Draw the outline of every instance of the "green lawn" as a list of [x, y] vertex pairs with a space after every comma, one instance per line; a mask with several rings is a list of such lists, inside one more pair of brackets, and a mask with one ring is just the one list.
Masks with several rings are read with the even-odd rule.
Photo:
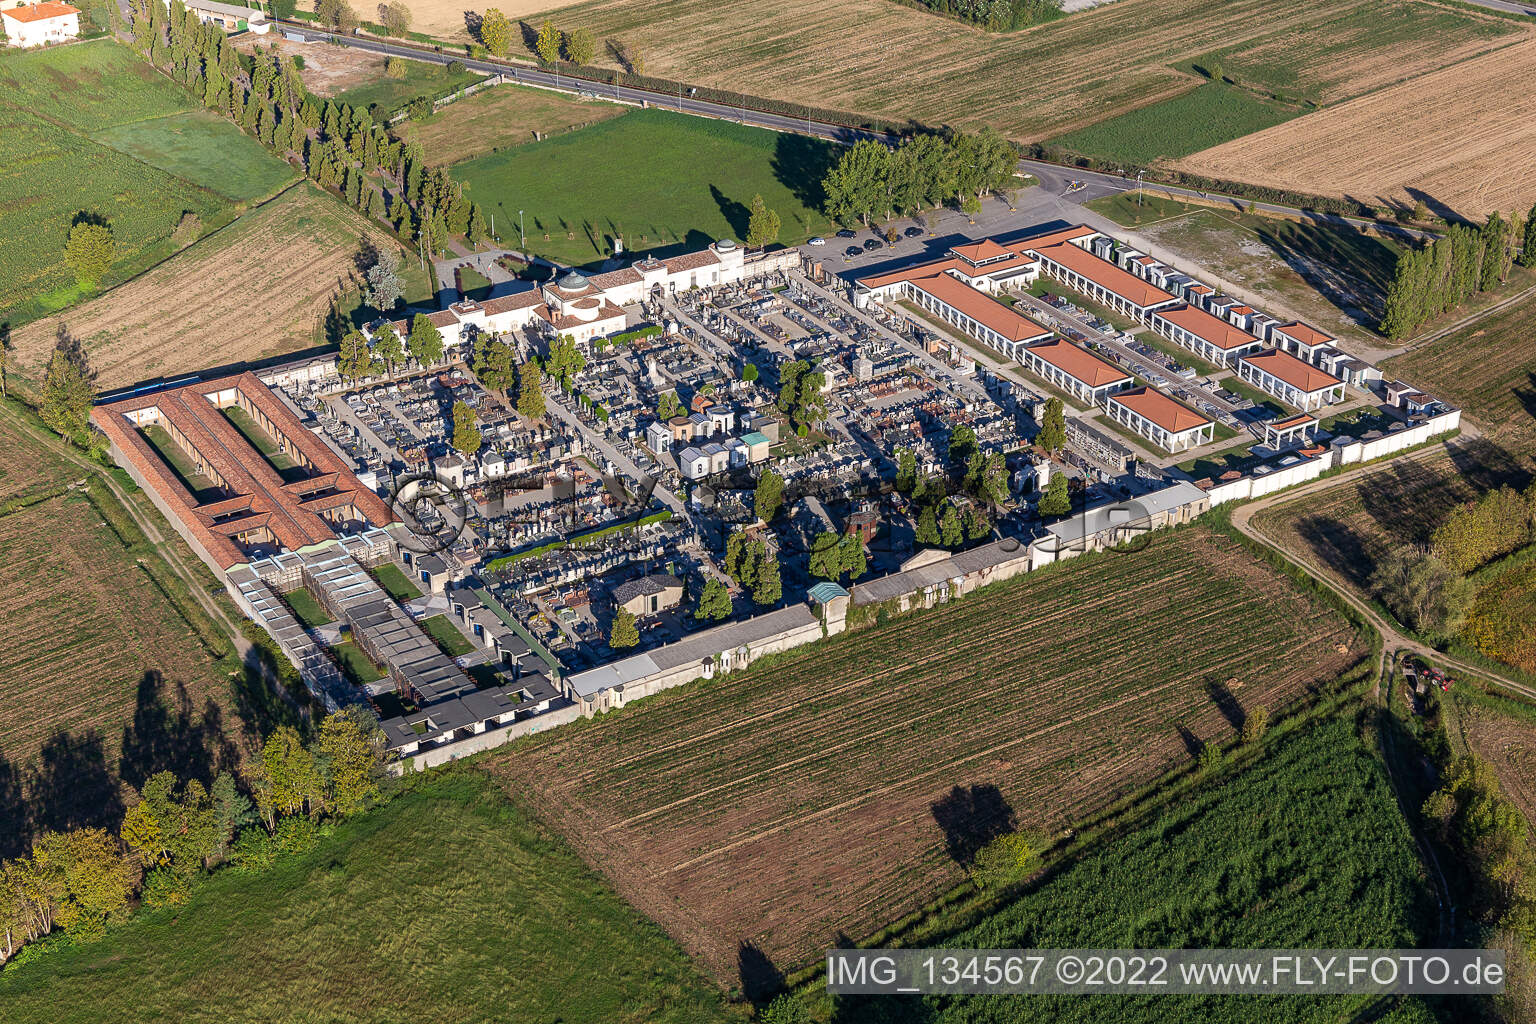
[[[927, 927], [915, 945], [989, 949], [1046, 948], [1415, 947], [1430, 941], [1435, 930], [1434, 907], [1412, 837], [1381, 761], [1355, 731], [1353, 714], [1274, 739], [1258, 759], [1198, 786], [1152, 818], [1085, 853], [1017, 898], [949, 931]], [[1380, 1017], [1362, 1012], [1376, 997], [1137, 996], [1041, 996], [1028, 997], [1025, 1013], [1019, 996], [931, 997], [896, 1000], [845, 1000], [831, 1018], [841, 1024], [952, 1024], [1030, 1020], [1061, 1022], [1329, 1022], [1370, 1019], [1433, 1020], [1426, 1016]]]
[[336, 620], [307, 590], [301, 587], [283, 595], [284, 600], [288, 604], [296, 619], [307, 628], [316, 628]]
[[474, 651], [474, 646], [443, 613], [420, 621], [420, 625], [445, 653], [456, 658]]
[[514, 146], [455, 165], [454, 173], [489, 216], [494, 211], [501, 239], [516, 244], [518, 213], [522, 209], [529, 251], [578, 266], [609, 257], [615, 236], [622, 233], [627, 251], [694, 250], [725, 236], [744, 239], [752, 197], [760, 194], [782, 220], [780, 242], [794, 244], [833, 228], [821, 211], [821, 181], [838, 147], [802, 137], [651, 109], [634, 112], [538, 143]]
[[1108, 217], [1116, 223], [1125, 226], [1131, 226], [1158, 221], [1207, 208], [1173, 199], [1165, 195], [1159, 195], [1150, 189], [1144, 187], [1140, 192], [1133, 190], [1091, 200], [1082, 205]]
[[488, 278], [473, 268], [469, 267], [460, 267], [455, 270], [455, 275], [457, 286], [462, 296], [478, 300], [488, 298], [492, 289], [492, 283]]
[[223, 410], [225, 415], [242, 435], [262, 454], [272, 468], [287, 482], [304, 479], [307, 474], [303, 467], [282, 450], [266, 431], [262, 429], [244, 409], [238, 406], [230, 406]]
[[106, 219], [113, 231], [118, 253], [100, 287], [113, 286], [171, 255], [177, 246], [170, 239], [185, 212], [197, 215], [205, 231], [226, 224], [234, 214], [233, 204], [263, 198], [293, 178], [291, 170], [231, 124], [199, 110], [190, 95], [118, 44], [105, 39], [5, 56], [0, 62], [0, 222], [0, 321], [15, 327], [78, 302], [93, 292], [79, 285], [60, 257], [70, 225], [82, 214]]
[[224, 494], [212, 479], [198, 471], [194, 462], [162, 426], [151, 425], [141, 429], [141, 433], [152, 448], [171, 469], [180, 481], [200, 504], [218, 499]]
[[402, 602], [422, 597], [420, 591], [397, 565], [390, 563], [386, 563], [377, 567], [372, 571], [375, 579], [394, 600]]
[[1075, 152], [1144, 165], [1162, 159], [1176, 159], [1280, 123], [1304, 112], [1300, 107], [1262, 98], [1248, 91], [1215, 82], [1207, 82], [1179, 96], [1146, 106], [1050, 140], [1048, 144]]
[[348, 679], [355, 685], [359, 686], [383, 678], [384, 673], [353, 641], [346, 641], [330, 648]]
[[397, 112], [417, 97], [424, 96], [434, 100], [479, 81], [484, 76], [468, 71], [453, 73], [443, 66], [412, 60], [402, 60], [406, 75], [398, 80], [385, 76], [383, 59], [380, 59], [376, 78], [364, 84], [341, 92], [333, 99], [365, 110], [376, 104], [386, 113]]
[[697, 1024], [746, 1019], [703, 979], [669, 938], [615, 895], [570, 849], [480, 774], [461, 767], [411, 780], [411, 790], [376, 811], [340, 825], [315, 848], [257, 874], [219, 873], [196, 889], [186, 905], [143, 912], [96, 944], [70, 948], [0, 974], [0, 1016], [15, 1023], [94, 1024], [104, 1021], [373, 1024], [565, 1021], [569, 1024]]
[[1251, 442], [1246, 441], [1230, 448], [1207, 455], [1179, 464], [1178, 468], [1188, 473], [1196, 479], [1214, 478], [1231, 469], [1241, 470], [1255, 461], [1250, 455]]

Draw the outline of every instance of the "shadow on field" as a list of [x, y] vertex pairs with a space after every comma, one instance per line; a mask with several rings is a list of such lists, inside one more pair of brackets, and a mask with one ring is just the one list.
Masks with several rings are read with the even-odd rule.
[[26, 822], [26, 807], [23, 795], [21, 774], [0, 752], [0, 861], [14, 859], [27, 851], [30, 837]]
[[133, 720], [123, 731], [119, 771], [121, 778], [136, 789], [141, 789], [149, 777], [160, 771], [172, 771], [180, 780], [197, 779], [207, 788], [220, 770], [233, 769], [238, 763], [238, 752], [224, 733], [220, 708], [210, 699], [204, 705], [200, 721], [194, 721], [191, 702], [184, 685], [176, 683], [173, 693], [166, 694], [168, 687], [159, 671], [145, 672], [138, 687]]
[[[1492, 490], [1507, 485], [1522, 491], [1533, 481], [1533, 468], [1528, 456], [1518, 456], [1485, 436], [1448, 446], [1456, 469], [1480, 491]], [[1536, 387], [1536, 375], [1530, 375], [1534, 387]]]
[[1396, 252], [1380, 239], [1342, 223], [1302, 222], [1284, 221], [1273, 227], [1264, 226], [1254, 229], [1258, 239], [1327, 301], [1356, 321], [1373, 328], [1383, 310], [1386, 289], [1396, 264]]
[[1234, 731], [1240, 729], [1247, 714], [1241, 704], [1223, 682], [1213, 680], [1207, 683], [1207, 691], [1216, 707]]
[[25, 789], [28, 817], [32, 835], [46, 831], [67, 831], [74, 828], [95, 826], [116, 829], [124, 812], [117, 779], [107, 766], [102, 737], [92, 728], [77, 735], [62, 730], [46, 742], [29, 768]]
[[944, 835], [946, 851], [961, 868], [969, 868], [982, 848], [995, 839], [1015, 831], [1017, 822], [1013, 811], [995, 784], [981, 784], [968, 787], [957, 786], [931, 805], [931, 814]]
[[1320, 563], [1334, 567], [1355, 588], [1365, 589], [1375, 568], [1375, 557], [1366, 545], [1364, 539], [1353, 528], [1342, 522], [1325, 516], [1308, 516], [1298, 520], [1295, 527], [1297, 534]]
[[738, 947], [738, 970], [742, 995], [756, 1006], [764, 1004], [786, 989], [786, 977], [766, 954], [752, 942], [742, 940]]
[[804, 206], [814, 210], [821, 210], [825, 204], [824, 179], [836, 161], [839, 148], [828, 142], [794, 134], [780, 134], [777, 138], [770, 167], [778, 181], [787, 187]]
[[712, 199], [717, 205], [722, 215], [730, 226], [734, 237], [745, 241], [748, 234], [751, 212], [749, 207], [738, 201], [727, 197], [713, 183], [709, 188]]

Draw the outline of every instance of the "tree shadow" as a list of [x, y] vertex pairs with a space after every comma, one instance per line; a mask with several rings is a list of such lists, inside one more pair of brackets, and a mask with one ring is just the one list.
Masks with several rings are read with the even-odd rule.
[[470, 37], [483, 45], [484, 41], [481, 32], [483, 21], [483, 15], [476, 11], [466, 10], [463, 14], [466, 32]]
[[1337, 520], [1320, 516], [1309, 516], [1298, 520], [1295, 527], [1297, 534], [1321, 563], [1331, 566], [1356, 588], [1363, 590], [1367, 588], [1375, 567], [1375, 554], [1369, 550], [1362, 536], [1351, 527]]
[[[1528, 459], [1519, 457], [1488, 437], [1478, 437], [1448, 447], [1453, 463], [1460, 474], [1465, 477], [1480, 491], [1494, 490], [1506, 485], [1522, 491], [1533, 481], [1532, 465]], [[1536, 386], [1536, 375], [1529, 375], [1532, 381]]]
[[1442, 201], [1418, 188], [1409, 187], [1404, 190], [1417, 202], [1422, 201], [1431, 213], [1444, 219], [1449, 223], [1472, 223], [1469, 219]]
[[118, 781], [107, 768], [102, 738], [94, 728], [77, 735], [62, 730], [47, 741], [28, 770], [26, 798], [33, 833], [45, 831], [65, 831], [81, 827], [117, 828], [124, 811]]
[[1191, 757], [1197, 757], [1206, 744], [1183, 723], [1179, 721], [1176, 725], [1177, 732], [1188, 753]]
[[1233, 730], [1240, 729], [1246, 715], [1245, 711], [1240, 703], [1223, 682], [1213, 680], [1207, 683], [1207, 691], [1216, 706]]
[[159, 671], [147, 671], [139, 683], [133, 720], [123, 731], [119, 769], [121, 779], [139, 790], [149, 777], [161, 771], [171, 771], [181, 780], [194, 778], [209, 787], [216, 772], [216, 759], [210, 748], [222, 748], [224, 737], [211, 735], [208, 721], [195, 722], [189, 697], [183, 684], [176, 683], [173, 694], [165, 695], [166, 683]]
[[12, 859], [22, 855], [29, 849], [31, 837], [21, 773], [0, 753], [0, 861]]
[[994, 784], [981, 784], [968, 787], [954, 786], [948, 794], [931, 804], [931, 814], [944, 835], [946, 852], [961, 868], [969, 868], [979, 851], [992, 841], [1016, 830], [1014, 811]]
[[1372, 327], [1379, 321], [1383, 311], [1386, 291], [1396, 264], [1396, 251], [1379, 238], [1367, 234], [1345, 221], [1317, 220], [1298, 223], [1288, 221], [1255, 228], [1257, 238], [1309, 286], [1336, 308], [1358, 323]]
[[268, 680], [280, 678], [276, 661], [269, 651], [258, 645], [252, 645], [247, 652], [241, 669], [232, 681], [234, 708], [247, 742], [254, 746], [259, 745], [279, 727], [288, 726], [304, 731], [305, 723], [300, 711], [280, 694]]
[[727, 198], [714, 184], [709, 186], [711, 196], [736, 238], [745, 239], [750, 221], [750, 209], [738, 201]]
[[[1524, 411], [1532, 420], [1536, 422], [1536, 372], [1527, 372], [1527, 385], [1517, 385], [1512, 388], [1512, 392]], [[0, 347], [5, 344], [7, 334], [6, 325], [0, 324]]]
[[748, 941], [741, 941], [738, 946], [738, 969], [742, 995], [756, 1006], [764, 1004], [786, 989], [786, 977], [759, 947]]
[[806, 207], [816, 210], [824, 209], [826, 198], [823, 181], [837, 160], [841, 149], [831, 143], [801, 135], [786, 133], [777, 137], [770, 167], [776, 178]]

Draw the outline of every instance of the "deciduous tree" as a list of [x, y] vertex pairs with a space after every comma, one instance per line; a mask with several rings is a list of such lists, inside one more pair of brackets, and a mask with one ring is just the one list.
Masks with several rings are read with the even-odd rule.
[[67, 237], [64, 254], [66, 263], [74, 273], [79, 284], [84, 287], [95, 287], [110, 269], [116, 254], [116, 244], [112, 229], [108, 224], [95, 220], [80, 220], [71, 227]]
[[596, 54], [596, 43], [591, 30], [585, 27], [579, 27], [569, 34], [565, 41], [565, 51], [567, 59], [571, 62], [578, 65], [587, 65], [592, 62]]
[[783, 477], [773, 470], [763, 470], [758, 480], [754, 496], [754, 512], [758, 519], [765, 523], [770, 522], [777, 513], [783, 502]]
[[695, 619], [702, 621], [708, 620], [719, 621], [729, 617], [732, 610], [732, 604], [728, 590], [724, 583], [712, 576], [705, 580], [699, 594], [694, 614]]
[[503, 12], [496, 8], [486, 9], [482, 17], [479, 29], [481, 42], [491, 54], [500, 57], [506, 57], [510, 51], [513, 35], [512, 24]]
[[1058, 473], [1051, 476], [1044, 495], [1040, 499], [1038, 507], [1039, 514], [1043, 517], [1060, 517], [1069, 514], [1071, 510], [1071, 501], [1066, 477]]
[[405, 357], [405, 350], [399, 335], [390, 323], [380, 324], [373, 334], [372, 349], [374, 357], [382, 364], [386, 374], [393, 373], [394, 369]]
[[456, 401], [452, 407], [453, 429], [451, 444], [454, 449], [467, 456], [475, 456], [483, 445], [483, 438], [476, 425], [474, 410], [464, 401]]
[[560, 31], [550, 19], [545, 19], [540, 28], [535, 41], [535, 52], [545, 64], [552, 65], [558, 61], [560, 55], [562, 36]]
[[759, 249], [778, 240], [781, 226], [780, 217], [776, 212], [767, 208], [762, 196], [758, 194], [752, 199], [746, 242], [748, 248]]
[[758, 540], [758, 563], [756, 567], [756, 579], [753, 585], [752, 594], [754, 602], [761, 606], [771, 606], [778, 603], [782, 596], [782, 584], [779, 564], [776, 558], [767, 554], [764, 542]]
[[443, 358], [444, 347], [441, 333], [431, 320], [427, 314], [419, 313], [414, 316], [406, 346], [409, 355], [423, 367], [432, 365]]
[[623, 607], [617, 609], [612, 621], [608, 640], [610, 648], [617, 649], [631, 648], [639, 644], [639, 633], [635, 616]]

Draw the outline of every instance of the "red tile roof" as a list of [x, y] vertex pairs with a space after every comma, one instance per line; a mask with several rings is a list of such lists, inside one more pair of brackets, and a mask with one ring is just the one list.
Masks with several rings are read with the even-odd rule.
[[1012, 341], [1024, 341], [1049, 337], [1052, 331], [946, 273], [940, 273], [912, 281], [914, 286]]
[[1011, 250], [992, 239], [983, 239], [974, 243], [952, 247], [950, 251], [956, 255], [974, 264], [985, 260], [994, 259], [1012, 254]]
[[1310, 347], [1334, 343], [1335, 338], [1300, 321], [1279, 325], [1273, 329], [1284, 334], [1288, 337]]
[[1253, 335], [1214, 315], [1187, 305], [1154, 311], [1153, 316], [1160, 317], [1219, 348], [1225, 351], [1256, 343], [1258, 339]]
[[1341, 380], [1283, 351], [1275, 349], [1253, 355], [1241, 357], [1243, 361], [1305, 393], [1311, 393], [1341, 384]]
[[[250, 371], [239, 375], [131, 397], [95, 407], [91, 418], [212, 558], [225, 568], [250, 560], [232, 537], [263, 526], [288, 550], [332, 540], [337, 534], [320, 512], [349, 506], [372, 525], [381, 526], [396, 521], [388, 506], [358, 480], [349, 467], [311, 431]], [[233, 495], [200, 505], [127, 415], [154, 410], [160, 422], [171, 425], [220, 478]], [[313, 470], [307, 479], [287, 483], [207, 396], [233, 390], [268, 421]]]
[[1028, 346], [1027, 350], [1091, 388], [1098, 388], [1121, 381], [1132, 379], [1131, 375], [1102, 360], [1083, 349], [1062, 339], [1057, 339]]
[[1119, 404], [1173, 433], [1180, 433], [1208, 425], [1210, 420], [1152, 388], [1144, 386], [1111, 396], [1109, 401]]
[[32, 23], [81, 13], [79, 9], [57, 0], [48, 0], [44, 2], [5, 10], [2, 14], [19, 22]]
[[1068, 241], [1037, 247], [1029, 245], [1029, 250], [1078, 274], [1132, 304], [1143, 308], [1174, 301], [1175, 297], [1167, 292]]
[[1314, 424], [1318, 422], [1317, 418], [1306, 413], [1302, 413], [1281, 421], [1269, 424], [1269, 428], [1279, 431], [1290, 429], [1307, 424]]

